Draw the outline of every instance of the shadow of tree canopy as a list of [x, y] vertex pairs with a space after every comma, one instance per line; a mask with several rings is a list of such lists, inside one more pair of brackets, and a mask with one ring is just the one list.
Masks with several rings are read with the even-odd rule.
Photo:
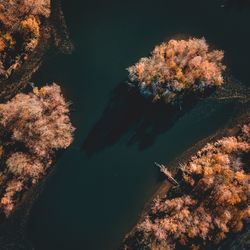
[[88, 135], [84, 143], [83, 148], [88, 156], [90, 156], [109, 146], [113, 145], [119, 141], [123, 135], [128, 134], [127, 146], [129, 146], [137, 144], [139, 149], [143, 150], [151, 146], [155, 141], [158, 135], [164, 133], [173, 126], [174, 123], [187, 112], [193, 108], [199, 99], [193, 95], [189, 95], [184, 98], [181, 105], [173, 105], [157, 102], [159, 103], [153, 103], [147, 100], [140, 95], [135, 88], [131, 88], [127, 83], [123, 82], [116, 87], [113, 91], [110, 99], [101, 117], [94, 126]]

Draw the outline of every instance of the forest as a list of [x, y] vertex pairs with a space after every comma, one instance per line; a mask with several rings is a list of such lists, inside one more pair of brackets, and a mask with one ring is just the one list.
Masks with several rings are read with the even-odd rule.
[[[40, 88], [36, 87], [26, 79], [24, 84], [17, 87], [17, 95], [14, 90], [10, 95], [13, 98], [6, 97], [7, 101], [0, 102], [0, 161], [1, 165], [0, 170], [0, 213], [2, 219], [10, 216], [15, 209], [22, 201], [22, 197], [44, 177], [48, 175], [50, 167], [55, 163], [56, 151], [67, 148], [72, 143], [74, 128], [71, 123], [69, 115], [70, 111], [69, 104], [65, 99], [61, 91], [61, 87], [54, 83]], [[10, 87], [2, 80], [7, 80], [10, 84], [19, 85], [18, 79], [12, 83], [13, 78], [12, 74], [17, 72], [24, 63], [29, 60], [30, 56], [34, 54], [41, 41], [44, 42], [50, 38], [43, 35], [44, 29], [48, 29], [47, 23], [51, 14], [51, 4], [50, 0], [26, 0], [18, 1], [11, 0], [0, 2], [0, 80], [2, 85], [6, 84], [5, 89]], [[20, 71], [17, 79], [28, 78], [24, 75], [30, 72]], [[33, 66], [30, 62], [31, 72]], [[30, 84], [33, 89], [30, 91]], [[37, 59], [41, 55], [36, 55]]]
[[[235, 136], [227, 136], [207, 144], [201, 149], [187, 162], [177, 166], [178, 170], [176, 177], [179, 183], [177, 187], [172, 187], [164, 197], [156, 197], [147, 213], [135, 228], [135, 230], [126, 238], [124, 249], [166, 249], [178, 249], [181, 247], [187, 249], [203, 249], [214, 244], [218, 244], [230, 234], [240, 232], [246, 224], [250, 222], [250, 210], [249, 206], [250, 196], [250, 177], [249, 170], [250, 140], [250, 124], [248, 123], [241, 126]], [[161, 170], [168, 175], [168, 171]]]

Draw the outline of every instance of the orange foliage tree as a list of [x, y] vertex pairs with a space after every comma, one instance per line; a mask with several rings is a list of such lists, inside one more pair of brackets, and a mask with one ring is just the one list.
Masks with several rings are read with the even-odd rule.
[[[9, 215], [15, 204], [18, 197], [15, 192], [21, 193], [31, 185], [37, 183], [40, 178], [46, 174], [49, 167], [51, 166], [53, 157], [56, 150], [66, 148], [72, 143], [74, 129], [69, 118], [69, 107], [61, 93], [60, 87], [55, 84], [39, 88], [34, 88], [32, 93], [26, 94], [18, 94], [11, 100], [4, 104], [0, 104], [0, 124], [2, 131], [6, 131], [3, 137], [3, 146], [1, 156], [5, 161], [5, 167], [0, 173], [0, 181], [2, 181], [2, 188], [5, 187], [5, 191], [0, 202], [0, 207], [2, 207], [6, 215]], [[15, 183], [22, 183], [17, 187]]]
[[27, 59], [29, 53], [31, 53], [37, 46], [39, 42], [41, 32], [40, 31], [45, 21], [50, 15], [50, 0], [24, 0], [20, 1], [6, 0], [0, 2], [0, 24], [1, 28], [0, 37], [0, 78], [6, 78]]

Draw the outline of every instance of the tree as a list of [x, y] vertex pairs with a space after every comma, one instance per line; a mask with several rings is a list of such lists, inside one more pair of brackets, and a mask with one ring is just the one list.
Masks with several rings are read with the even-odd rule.
[[55, 84], [44, 87], [40, 89], [35, 88], [34, 93], [26, 94], [18, 94], [11, 100], [5, 104], [0, 104], [0, 125], [2, 125], [6, 131], [10, 133], [13, 141], [21, 142], [28, 148], [30, 152], [40, 157], [45, 157], [51, 152], [56, 149], [63, 148], [67, 148], [71, 143], [73, 139], [72, 135], [74, 130], [72, 126], [68, 115], [69, 111], [68, 105], [61, 94], [61, 90], [59, 86]]
[[7, 0], [5, 1], [1, 1], [0, 6], [0, 23], [1, 27], [0, 40], [0, 77], [6, 78], [27, 59], [29, 54], [38, 46], [40, 39], [40, 32], [43, 24], [43, 27], [47, 18], [48, 19], [50, 15], [50, 0], [23, 0], [19, 1]]
[[[7, 217], [14, 208], [16, 203], [20, 197], [22, 191], [37, 183], [47, 172], [52, 163], [53, 156], [56, 150], [68, 147], [72, 142], [74, 129], [70, 121], [69, 114], [69, 107], [61, 93], [60, 87], [56, 84], [39, 88], [34, 88], [32, 93], [26, 94], [18, 94], [5, 104], [0, 104], [0, 125], [5, 134], [3, 142], [3, 146], [4, 158], [6, 158], [6, 167], [0, 173], [0, 179], [4, 184], [7, 179], [7, 185], [2, 195], [0, 205]], [[22, 183], [19, 185], [13, 185], [18, 183]]]

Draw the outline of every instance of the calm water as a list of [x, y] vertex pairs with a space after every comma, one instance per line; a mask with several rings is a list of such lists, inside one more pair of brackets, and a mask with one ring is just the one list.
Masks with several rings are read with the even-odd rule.
[[36, 75], [33, 80], [39, 84], [54, 81], [61, 83], [65, 96], [72, 101], [72, 120], [77, 129], [74, 143], [58, 160], [56, 166], [57, 172], [49, 181], [43, 193], [34, 205], [28, 225], [28, 237], [38, 250], [75, 250], [79, 249], [94, 250], [107, 250], [116, 249], [125, 234], [134, 224], [145, 203], [156, 189], [159, 182], [158, 169], [153, 165], [154, 161], [167, 163], [200, 139], [212, 133], [225, 124], [232, 113], [233, 104], [219, 103], [215, 101], [204, 101], [175, 113], [150, 106], [125, 88], [123, 84], [127, 76], [126, 68], [150, 52], [155, 45], [171, 37], [182, 35], [205, 36], [209, 43], [226, 51], [226, 62], [232, 75], [244, 84], [248, 84], [249, 78], [250, 13], [247, 1], [240, 4], [230, 1], [228, 7], [222, 9], [220, 0], [203, 1], [199, 0], [183, 1], [157, 0], [130, 0], [124, 1], [110, 0], [102, 1], [92, 0], [86, 1], [78, 0], [68, 1], [64, 0], [63, 6], [72, 39], [75, 45], [75, 51], [71, 56], [61, 55], [50, 58]]

